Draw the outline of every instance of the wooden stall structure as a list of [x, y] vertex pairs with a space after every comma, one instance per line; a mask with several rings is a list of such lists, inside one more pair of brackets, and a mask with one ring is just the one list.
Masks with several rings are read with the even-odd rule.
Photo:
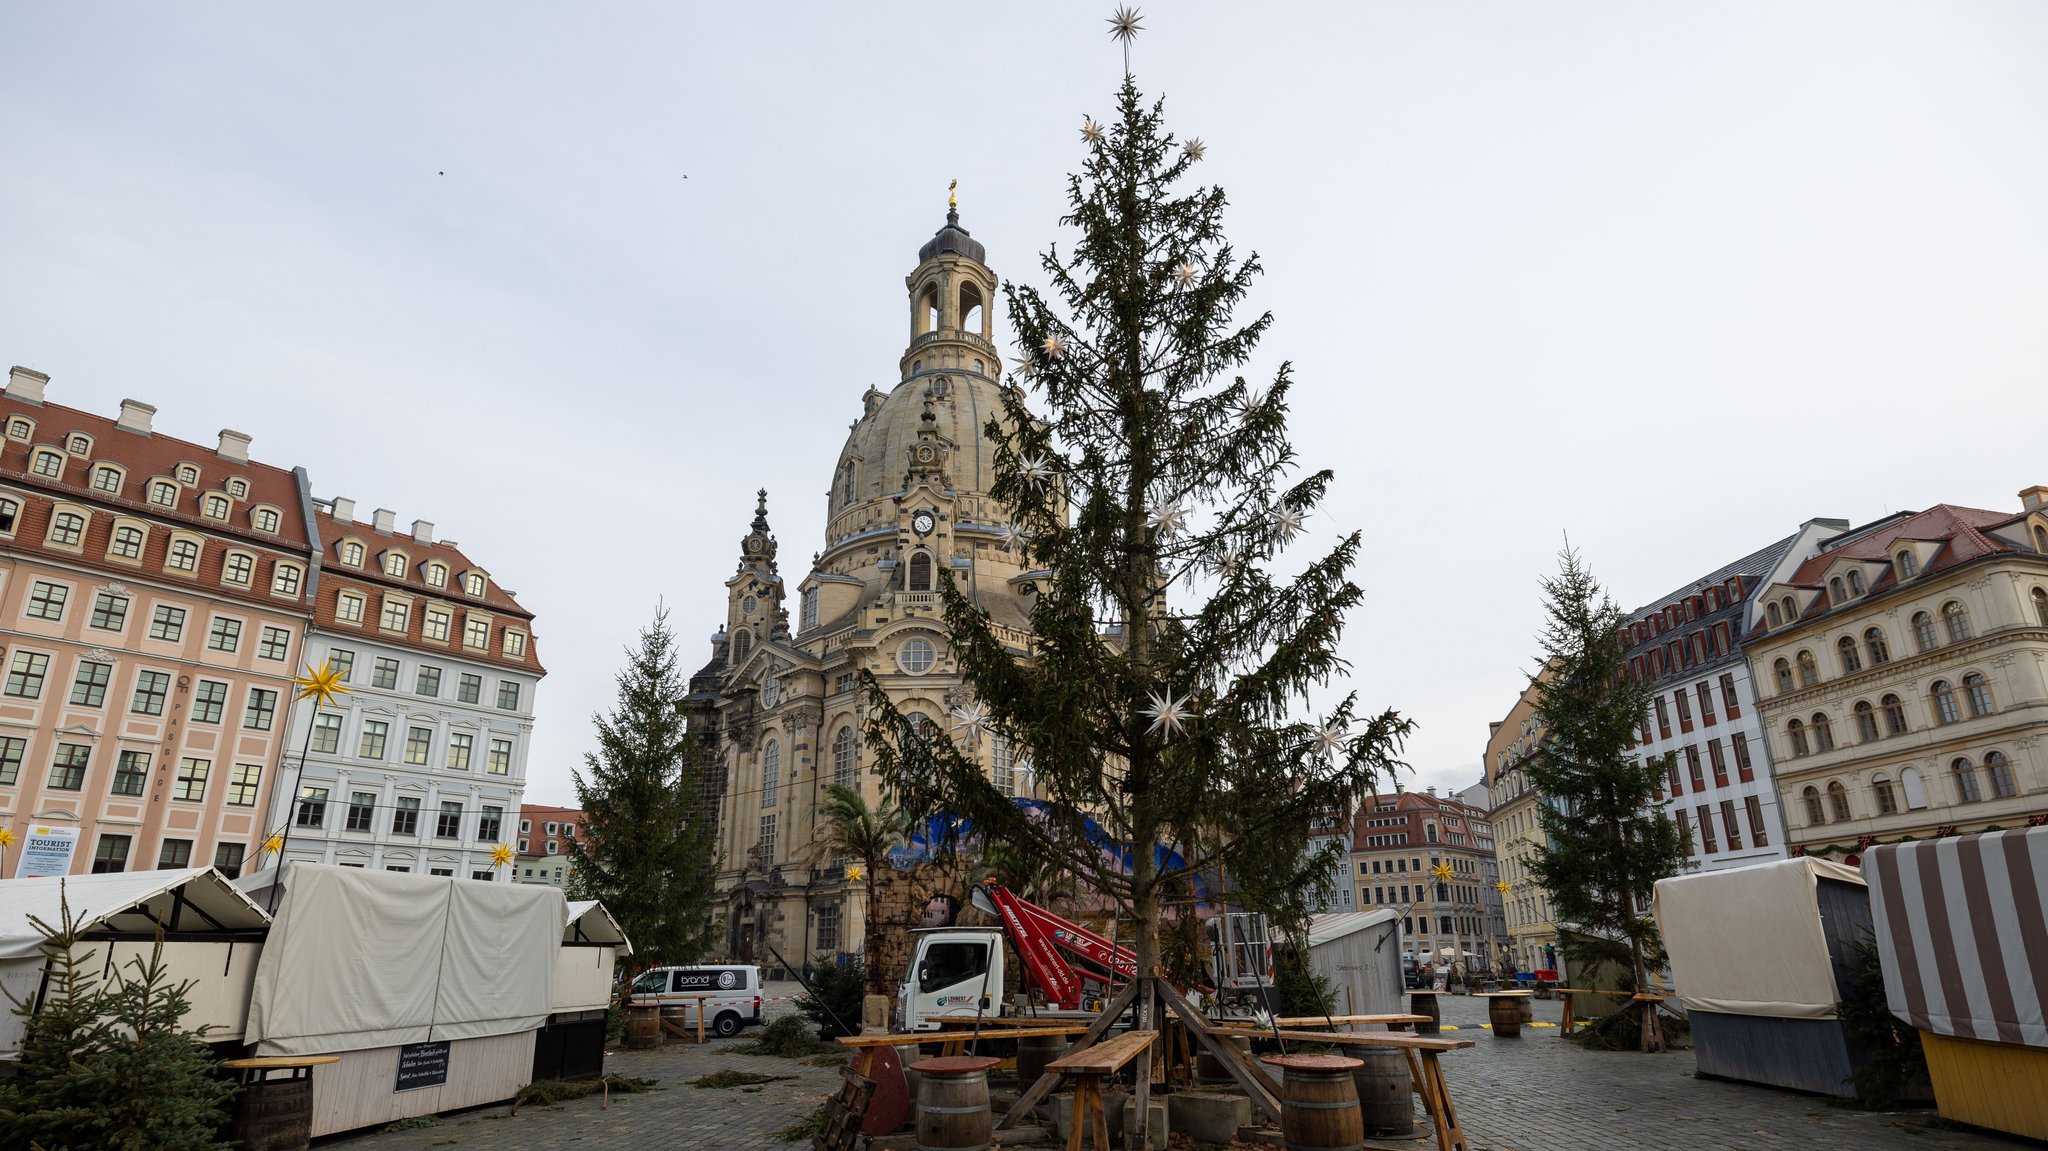
[[568, 922], [567, 905], [558, 888], [374, 871], [292, 862], [284, 869], [283, 892], [253, 985], [246, 1034], [256, 1056], [331, 1054], [341, 1058], [313, 1080], [313, 1137], [507, 1099], [532, 1080], [536, 1035], [553, 1011], [556, 974]]
[[2048, 1140], [2048, 940], [2048, 826], [1873, 847], [1865, 852], [1861, 866], [1870, 886], [1875, 934], [1882, 963], [1888, 1008], [1920, 1031], [1938, 1111], [1944, 1118], [2039, 1140]]
[[[239, 1047], [252, 984], [270, 921], [269, 916], [216, 870], [201, 868], [0, 880], [0, 988], [23, 1002], [38, 997], [43, 990], [46, 958], [41, 934], [31, 925], [31, 915], [55, 927], [60, 921], [60, 900], [67, 903], [85, 942], [79, 953], [90, 952], [97, 972], [128, 974], [131, 958], [147, 959], [161, 929], [165, 962], [174, 982], [192, 981], [186, 1027], [208, 1026], [207, 1040], [216, 1046]], [[17, 1058], [25, 1020], [11, 1010], [12, 1001], [0, 1000], [0, 1061]]]
[[1867, 938], [1871, 927], [1870, 900], [1860, 872], [1809, 856], [1659, 880], [1653, 906], [1669, 955], [1678, 997], [1688, 1013], [1699, 1073], [1841, 1097], [1854, 1097], [1849, 1075], [1862, 1056], [1849, 1042], [1836, 1015], [1857, 941]]
[[535, 1038], [533, 1080], [598, 1078], [603, 1072], [606, 1027], [618, 959], [632, 954], [631, 944], [619, 924], [598, 901], [569, 902], [568, 920], [557, 956], [555, 981], [550, 1014]]
[[1329, 913], [1310, 916], [1307, 939], [1311, 969], [1329, 980], [1333, 989], [1333, 1001], [1323, 1007], [1334, 1015], [1399, 1013], [1404, 993], [1399, 938], [1400, 914], [1391, 908], [1371, 911]]

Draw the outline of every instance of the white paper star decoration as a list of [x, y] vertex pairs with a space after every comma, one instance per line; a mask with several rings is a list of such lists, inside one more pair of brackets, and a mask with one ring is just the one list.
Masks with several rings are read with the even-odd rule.
[[1037, 365], [1034, 358], [1029, 350], [1022, 350], [1019, 354], [1013, 372], [1020, 377], [1029, 377], [1035, 370]]
[[1301, 530], [1305, 517], [1304, 513], [1294, 509], [1276, 505], [1271, 512], [1275, 533], [1282, 544], [1290, 543]]
[[1181, 733], [1191, 713], [1185, 697], [1175, 697], [1170, 688], [1161, 693], [1149, 693], [1150, 705], [1140, 713], [1154, 720], [1148, 729], [1148, 734], [1163, 734], [1168, 739]]
[[1058, 333], [1052, 333], [1047, 335], [1043, 343], [1043, 349], [1048, 359], [1059, 359], [1064, 351], [1064, 341]]
[[1317, 731], [1313, 739], [1313, 746], [1318, 754], [1334, 761], [1343, 749], [1348, 734], [1340, 724], [1333, 723]]
[[1226, 550], [1214, 557], [1209, 564], [1211, 571], [1226, 582], [1233, 579], [1243, 567], [1243, 560], [1240, 554], [1234, 551]]
[[1141, 13], [1126, 5], [1120, 5], [1108, 21], [1112, 26], [1111, 37], [1127, 45], [1142, 29]]
[[1200, 162], [1205, 156], [1206, 146], [1200, 138], [1191, 138], [1184, 144], [1184, 152], [1191, 161]]
[[1176, 277], [1180, 285], [1184, 287], [1193, 284], [1199, 275], [1199, 270], [1191, 260], [1180, 265], [1176, 271]]
[[953, 731], [963, 735], [971, 742], [977, 739], [987, 725], [988, 717], [986, 710], [982, 703], [978, 701], [954, 707], [950, 713]]
[[1152, 525], [1161, 539], [1172, 537], [1179, 529], [1187, 513], [1178, 506], [1170, 505], [1152, 509], [1148, 514]]
[[1045, 484], [1052, 476], [1051, 470], [1043, 459], [1035, 455], [1027, 454], [1020, 459], [1018, 469], [1019, 476], [1025, 483], [1036, 486]]
[[1099, 144], [1103, 140], [1104, 132], [1103, 127], [1090, 117], [1084, 116], [1084, 125], [1081, 130], [1081, 134], [1085, 142], [1091, 145]]
[[1263, 393], [1254, 389], [1247, 389], [1243, 394], [1238, 406], [1240, 418], [1246, 418], [1261, 408], [1266, 400]]
[[1004, 547], [1011, 552], [1021, 554], [1029, 541], [1028, 533], [1019, 525], [1014, 522], [1006, 522], [1001, 529], [1001, 534]]

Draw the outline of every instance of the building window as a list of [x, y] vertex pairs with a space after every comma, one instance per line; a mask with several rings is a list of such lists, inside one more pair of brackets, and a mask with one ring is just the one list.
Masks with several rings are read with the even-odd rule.
[[913, 637], [902, 644], [898, 652], [898, 663], [902, 670], [910, 675], [922, 674], [930, 670], [936, 659], [936, 648], [930, 641], [920, 637]]
[[148, 752], [124, 750], [118, 753], [116, 769], [113, 777], [111, 794], [117, 796], [139, 796], [144, 793], [151, 756]]
[[229, 878], [238, 878], [245, 851], [244, 845], [237, 843], [219, 843], [216, 848], [213, 866]]
[[1671, 754], [1664, 757], [1668, 782], [1671, 795], [1676, 796], [1684, 794], [1678, 769], [1676, 754]]
[[88, 661], [80, 661], [76, 671], [70, 701], [72, 705], [97, 708], [103, 705], [112, 669], [111, 664]]
[[300, 569], [295, 565], [279, 562], [274, 567], [272, 594], [287, 597], [297, 597], [300, 591], [302, 576]]
[[54, 790], [80, 790], [89, 764], [91, 748], [87, 745], [59, 743], [56, 749], [47, 786]]
[[433, 729], [421, 727], [408, 727], [403, 759], [408, 765], [425, 766], [429, 761]]
[[437, 667], [422, 665], [416, 675], [415, 695], [431, 697], [438, 697], [443, 670]]
[[38, 449], [34, 454], [32, 470], [35, 474], [48, 477], [55, 477], [61, 475], [63, 468], [63, 458], [60, 453], [47, 449]]
[[834, 782], [839, 786], [854, 787], [856, 779], [856, 738], [850, 726], [842, 726], [835, 736], [833, 748]]
[[104, 834], [99, 838], [91, 870], [95, 874], [124, 872], [131, 845], [131, 836]]
[[487, 760], [487, 774], [503, 776], [509, 774], [513, 747], [511, 738], [494, 738], [489, 741]]
[[462, 808], [461, 803], [444, 801], [440, 805], [436, 823], [435, 834], [436, 838], [459, 839], [461, 834]]
[[1859, 742], [1872, 742], [1880, 738], [1874, 709], [1868, 700], [1857, 702], [1854, 706], [1854, 718]]
[[27, 745], [23, 737], [0, 737], [0, 786], [12, 786], [18, 783]]
[[1905, 734], [1909, 731], [1902, 703], [1896, 694], [1885, 694], [1880, 702], [1885, 718], [1887, 734], [1893, 736]]
[[1874, 667], [1887, 663], [1890, 659], [1888, 644], [1883, 631], [1877, 627], [1870, 627], [1863, 634], [1870, 665]]
[[386, 575], [395, 578], [401, 578], [405, 576], [408, 564], [407, 558], [404, 554], [396, 552], [387, 552], [384, 561], [384, 571]]
[[1912, 550], [1902, 550], [1895, 555], [1895, 563], [1897, 571], [1897, 578], [1901, 580], [1912, 578], [1918, 571], [1917, 557]]
[[231, 653], [238, 649], [239, 639], [243, 625], [241, 621], [222, 617], [214, 617], [208, 632], [207, 647], [211, 649]]
[[1711, 807], [1704, 805], [1698, 805], [1695, 810], [1700, 830], [1703, 850], [1706, 854], [1716, 853], [1719, 849], [1714, 830]]
[[1843, 674], [1852, 674], [1861, 670], [1861, 664], [1857, 643], [1852, 637], [1844, 636], [1837, 643], [1838, 656]]
[[266, 660], [281, 661], [286, 658], [289, 645], [290, 633], [285, 629], [267, 625], [262, 628], [258, 652], [259, 657]]
[[911, 553], [908, 566], [907, 590], [914, 592], [928, 592], [932, 590], [933, 564], [931, 555], [927, 552], [921, 550]]
[[1912, 618], [1912, 625], [1918, 651], [1923, 653], [1934, 649], [1939, 645], [1932, 617], [1927, 612], [1918, 612]]
[[360, 623], [364, 618], [365, 598], [357, 593], [343, 591], [337, 595], [336, 606], [336, 618], [341, 622]]
[[253, 576], [254, 558], [249, 553], [231, 552], [223, 564], [222, 578], [225, 582], [245, 588], [251, 584]]
[[459, 674], [458, 683], [458, 701], [464, 703], [475, 704], [479, 702], [482, 679], [480, 675], [467, 673]]
[[329, 797], [329, 790], [323, 787], [303, 786], [300, 790], [294, 822], [297, 826], [313, 828], [323, 827], [327, 801]]
[[331, 671], [345, 683], [351, 681], [355, 654], [352, 650], [335, 648], [330, 650], [326, 662]]
[[1950, 643], [1961, 642], [1971, 638], [1971, 631], [1967, 611], [1958, 601], [1950, 601], [1942, 606], [1942, 614]]
[[1788, 722], [1787, 730], [1792, 756], [1797, 757], [1809, 754], [1809, 748], [1803, 722], [1795, 717]]
[[149, 487], [149, 499], [151, 503], [166, 507], [176, 507], [178, 500], [179, 490], [175, 484], [166, 480], [153, 480]]
[[418, 832], [418, 820], [420, 800], [414, 797], [401, 797], [397, 799], [391, 826], [391, 835], [416, 836]]
[[32, 585], [25, 612], [28, 617], [58, 622], [62, 620], [69, 589], [65, 586], [36, 580]]
[[1961, 717], [1952, 686], [1946, 680], [1938, 680], [1931, 686], [1930, 695], [1937, 724], [1949, 724], [1958, 722]]
[[379, 627], [384, 631], [403, 632], [408, 628], [410, 608], [408, 603], [387, 598], [383, 600]]
[[365, 552], [362, 544], [356, 541], [351, 540], [342, 542], [338, 551], [339, 562], [345, 566], [354, 567], [361, 567]]
[[1952, 767], [1959, 803], [1973, 803], [1981, 801], [1982, 795], [1974, 766], [1966, 757], [1953, 760]]
[[503, 680], [499, 683], [497, 699], [497, 707], [504, 710], [517, 711], [520, 705], [521, 685], [515, 681]]
[[123, 629], [130, 601], [125, 597], [102, 591], [96, 595], [88, 626], [97, 629], [117, 632]]
[[759, 848], [765, 863], [771, 865], [775, 861], [777, 822], [777, 814], [767, 814], [759, 817]]
[[186, 757], [180, 760], [175, 780], [173, 799], [191, 801], [203, 801], [210, 769], [210, 760]]
[[1997, 798], [2010, 798], [2017, 794], [2016, 783], [2010, 762], [2001, 752], [1993, 751], [1986, 754], [1984, 761], [1985, 773], [1990, 780], [1993, 796]]
[[53, 516], [48, 533], [48, 540], [53, 544], [75, 547], [80, 543], [86, 522], [83, 516], [73, 512], [63, 512]]
[[280, 522], [279, 513], [273, 509], [260, 507], [251, 511], [251, 525], [257, 531], [269, 534], [274, 534], [279, 530]]
[[997, 731], [992, 737], [992, 780], [997, 791], [1006, 796], [1016, 796], [1017, 784], [1012, 744], [1008, 735]]
[[1824, 825], [1826, 821], [1820, 791], [1816, 788], [1810, 785], [1802, 790], [1802, 800], [1805, 808], [1808, 825], [1813, 826]]
[[1816, 658], [1811, 651], [1802, 650], [1797, 655], [1796, 659], [1798, 667], [1801, 688], [1815, 686], [1819, 681]]
[[780, 761], [781, 757], [779, 741], [771, 739], [765, 743], [761, 758], [761, 806], [765, 808], [775, 806], [777, 802], [780, 777]]
[[1775, 628], [1782, 624], [1782, 616], [1778, 605], [1774, 602], [1766, 605], [1766, 613], [1768, 626]]
[[192, 841], [181, 839], [167, 839], [162, 842], [157, 870], [185, 869], [190, 866], [192, 847]]
[[526, 637], [524, 633], [508, 628], [504, 633], [504, 638], [502, 651], [506, 657], [514, 659], [523, 659], [526, 648]]
[[1831, 816], [1834, 822], [1845, 822], [1852, 818], [1847, 789], [1838, 781], [1830, 781], [1827, 786], [1827, 793]]
[[423, 638], [434, 642], [445, 642], [449, 638], [452, 622], [452, 614], [445, 610], [430, 608], [423, 613]]
[[1759, 847], [1768, 846], [1767, 834], [1759, 798], [1754, 795], [1746, 796], [1744, 802], [1751, 833], [1752, 846]]
[[1719, 738], [1708, 741], [1708, 756], [1712, 771], [1715, 787], [1726, 787], [1729, 781], [1723, 747]]
[[1825, 713], [1815, 713], [1810, 720], [1811, 733], [1815, 752], [1826, 752], [1835, 749], [1830, 719]]
[[254, 764], [235, 764], [232, 772], [227, 803], [232, 806], [253, 807], [256, 803], [262, 771], [262, 766]]
[[146, 539], [146, 532], [142, 528], [131, 525], [119, 525], [114, 530], [110, 538], [108, 553], [111, 557], [128, 560], [137, 560], [141, 555]]
[[1891, 780], [1883, 774], [1877, 774], [1872, 781], [1872, 788], [1877, 810], [1877, 814], [1881, 816], [1895, 814], [1898, 809], [1896, 794]]
[[1965, 675], [1962, 682], [1966, 691], [1972, 717], [1981, 717], [1991, 715], [1994, 709], [1992, 696], [1986, 677], [1979, 673], [1972, 672]]
[[[2037, 587], [2032, 590], [2031, 596], [2039, 625], [2048, 628], [2048, 590]], [[2037, 527], [2037, 531], [2043, 530]]]
[[380, 689], [395, 690], [400, 670], [400, 661], [394, 658], [380, 657], [373, 662], [373, 671], [372, 686]]
[[138, 675], [136, 688], [131, 701], [131, 713], [144, 715], [159, 716], [163, 714], [171, 678], [167, 672], [143, 671]]
[[1847, 575], [1847, 583], [1852, 596], [1862, 596], [1866, 590], [1866, 584], [1864, 578], [1859, 570], [1851, 569]]
[[1740, 825], [1737, 819], [1734, 800], [1722, 800], [1720, 804], [1721, 823], [1729, 851], [1740, 851], [1743, 846]]
[[481, 598], [485, 593], [485, 577], [480, 573], [471, 572], [464, 575], [463, 580], [463, 585], [465, 593], [472, 597]]
[[[1706, 785], [1701, 759], [1697, 745], [1687, 745], [1684, 750], [1690, 780], [1694, 791], [1704, 790]], [[1434, 829], [1433, 824], [1430, 829], [1433, 833]]]
[[1698, 697], [1701, 722], [1707, 725], [1712, 725], [1716, 723], [1716, 718], [1712, 692], [1712, 684], [1703, 681], [1696, 685], [1695, 691]]
[[479, 842], [494, 842], [500, 837], [503, 819], [503, 808], [486, 805], [481, 807], [477, 836]]
[[389, 732], [389, 725], [388, 721], [366, 720], [359, 738], [358, 758], [380, 760], [384, 758]]
[[187, 572], [196, 572], [201, 554], [201, 546], [198, 542], [188, 539], [175, 539], [171, 544], [166, 557], [165, 564], [166, 569]]
[[827, 904], [819, 906], [816, 910], [816, 925], [815, 948], [821, 951], [835, 951], [839, 948], [840, 912], [836, 905]]
[[373, 830], [373, 823], [376, 797], [375, 793], [358, 791], [351, 793], [349, 805], [346, 812], [344, 829], [348, 831], [369, 832]]
[[1837, 606], [1844, 602], [1847, 598], [1841, 577], [1834, 577], [1829, 582], [1829, 587], [1832, 604]]
[[445, 767], [451, 770], [465, 771], [469, 769], [474, 740], [474, 736], [464, 733], [451, 733]]
[[225, 496], [214, 494], [209, 494], [202, 500], [202, 515], [208, 518], [219, 519], [227, 519], [230, 509], [230, 502]]
[[819, 589], [811, 588], [802, 593], [800, 601], [799, 631], [808, 631], [818, 626], [819, 599]]
[[1794, 690], [1794, 684], [1790, 662], [1782, 657], [1774, 661], [1774, 680], [1777, 693], [1783, 694]]
[[310, 747], [313, 752], [332, 755], [338, 752], [343, 721], [343, 716], [333, 713], [319, 713], [314, 718]]
[[1659, 738], [1668, 739], [1671, 734], [1667, 704], [1664, 696], [1659, 695], [1654, 698], [1653, 704], [1656, 715]]
[[273, 726], [278, 695], [276, 691], [252, 687], [249, 694], [242, 727], [247, 730], [270, 731]]
[[1688, 695], [1682, 687], [1672, 695], [1679, 722], [1679, 728], [1682, 733], [1693, 731], [1693, 719]]

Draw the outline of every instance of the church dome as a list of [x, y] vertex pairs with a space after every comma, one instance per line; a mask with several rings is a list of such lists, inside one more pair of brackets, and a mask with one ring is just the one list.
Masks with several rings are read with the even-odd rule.
[[[834, 511], [853, 503], [885, 497], [903, 490], [926, 428], [943, 440], [946, 456], [942, 469], [954, 491], [984, 494], [994, 482], [993, 445], [983, 433], [988, 421], [1003, 414], [999, 388], [994, 381], [972, 372], [928, 371], [903, 382], [885, 396], [870, 392], [867, 413], [854, 425], [841, 456], [841, 477], [833, 494]], [[850, 463], [854, 469], [853, 499], [845, 499], [844, 471]]]
[[948, 212], [946, 224], [919, 250], [920, 263], [932, 260], [943, 253], [955, 253], [978, 263], [986, 264], [986, 253], [984, 245], [972, 238], [967, 230], [959, 225], [957, 208]]

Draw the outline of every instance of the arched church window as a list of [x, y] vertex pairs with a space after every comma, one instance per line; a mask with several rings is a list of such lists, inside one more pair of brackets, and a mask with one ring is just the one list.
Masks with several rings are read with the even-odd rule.
[[918, 314], [920, 324], [919, 335], [936, 331], [940, 325], [940, 305], [937, 285], [928, 285], [922, 294]]
[[978, 286], [972, 283], [962, 284], [959, 301], [960, 325], [962, 330], [979, 334], [983, 326], [984, 316], [982, 297]]
[[933, 570], [932, 556], [927, 552], [917, 551], [912, 554], [909, 561], [907, 590], [915, 592], [928, 592], [932, 590]]
[[855, 784], [856, 736], [850, 726], [841, 726], [835, 736], [833, 746], [834, 784], [851, 787]]
[[781, 758], [779, 740], [771, 739], [765, 743], [761, 758], [762, 772], [762, 793], [761, 806], [765, 808], [777, 805], [779, 784]]
[[739, 629], [733, 635], [731, 643], [732, 654], [731, 662], [736, 665], [745, 659], [751, 648], [752, 639], [750, 631], [746, 629]]

